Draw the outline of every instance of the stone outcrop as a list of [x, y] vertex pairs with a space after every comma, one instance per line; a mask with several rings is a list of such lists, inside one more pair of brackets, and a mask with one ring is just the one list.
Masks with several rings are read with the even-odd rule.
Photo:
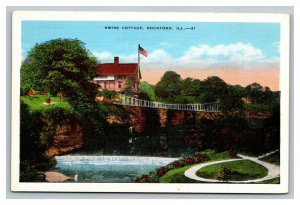
[[106, 121], [110, 124], [116, 124], [123, 125], [127, 123], [123, 116], [113, 115], [114, 114], [110, 114], [106, 117]]
[[163, 128], [167, 126], [168, 119], [167, 118], [167, 110], [165, 109], [158, 109], [158, 112], [160, 120], [161, 127], [163, 127]]
[[144, 115], [143, 114], [142, 109], [144, 108], [138, 107], [127, 107], [128, 110], [129, 108], [132, 113], [129, 117], [129, 124], [133, 127], [136, 132], [142, 132], [144, 128], [144, 124], [146, 120]]
[[44, 152], [44, 156], [48, 158], [50, 158], [57, 155], [61, 155], [63, 154], [82, 147], [84, 142], [82, 129], [79, 125], [75, 125], [64, 124], [57, 126], [55, 135], [54, 136], [52, 140], [49, 148]]

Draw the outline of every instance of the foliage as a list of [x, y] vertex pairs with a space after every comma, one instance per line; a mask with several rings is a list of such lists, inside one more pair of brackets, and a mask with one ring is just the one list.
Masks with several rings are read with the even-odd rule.
[[247, 97], [251, 99], [253, 103], [258, 104], [271, 104], [278, 103], [279, 101], [279, 92], [272, 92], [269, 87], [263, 87], [259, 84], [257, 83], [253, 83], [245, 87], [246, 98]]
[[228, 151], [230, 157], [233, 158], [237, 157], [237, 153], [236, 149], [232, 148]]
[[45, 91], [51, 93], [52, 96], [56, 96], [60, 92], [65, 98], [74, 108], [79, 110], [82, 107], [87, 103], [93, 102], [98, 91], [98, 86], [91, 81], [96, 75], [96, 71], [95, 67], [97, 63], [96, 58], [91, 56], [88, 51], [84, 46], [84, 43], [76, 39], [54, 39], [34, 46], [28, 54], [26, 60], [22, 63], [21, 72], [21, 87], [26, 90], [31, 89]]
[[100, 104], [95, 101], [98, 91], [98, 86], [91, 81], [96, 75], [96, 69], [97, 62], [95, 57], [91, 56], [88, 50], [84, 47], [84, 43], [76, 39], [55, 39], [40, 44], [36, 44], [29, 53], [21, 68], [21, 90], [26, 90], [31, 89], [43, 91], [50, 95], [59, 97], [52, 97], [52, 104], [46, 106], [42, 103], [44, 96], [35, 95], [33, 96], [23, 96], [22, 99], [26, 104], [30, 105], [30, 111], [40, 113], [40, 120], [41, 124], [37, 127], [32, 128], [36, 132], [35, 136], [38, 140], [35, 145], [40, 147], [43, 151], [49, 145], [49, 141], [54, 134], [55, 130], [57, 124], [67, 121], [71, 123], [76, 123], [80, 124], [83, 130], [86, 142], [96, 141], [91, 139], [96, 137], [99, 142], [99, 137], [103, 136], [103, 130], [106, 124], [103, 108]]
[[203, 149], [203, 147], [205, 147], [204, 143], [205, 139], [205, 132], [203, 127], [201, 126], [202, 127], [197, 127], [189, 129], [189, 130], [187, 134], [184, 139], [186, 144], [191, 147], [194, 148], [195, 148], [199, 151]]
[[[199, 181], [196, 181], [188, 178], [184, 176], [184, 172], [188, 169], [194, 165], [180, 165], [182, 166], [173, 169], [167, 172], [166, 174], [159, 178], [159, 182], [162, 183], [199, 183]], [[200, 154], [206, 154], [208, 158], [207, 161], [205, 159], [203, 162], [215, 161], [227, 159], [229, 158], [228, 152], [222, 152], [218, 153], [212, 150], [205, 150], [207, 151], [195, 153], [195, 155]]]
[[126, 81], [124, 90], [123, 91], [124, 94], [128, 95], [132, 95], [133, 93], [133, 79], [132, 78], [128, 78]]
[[[231, 115], [241, 117], [244, 113], [245, 109], [254, 108], [258, 106], [266, 108], [269, 112], [275, 105], [279, 103], [279, 92], [272, 92], [269, 87], [262, 87], [259, 83], [254, 83], [247, 86], [245, 88], [239, 85], [228, 85], [220, 78], [216, 76], [211, 76], [202, 81], [190, 78], [182, 79], [178, 74], [173, 71], [167, 71], [163, 76], [159, 82], [155, 85], [154, 90], [155, 96], [157, 96], [160, 101], [168, 103], [179, 103], [183, 104], [194, 103], [202, 103], [219, 102], [220, 104], [219, 108], [222, 114], [227, 116]], [[242, 99], [249, 99], [252, 103], [246, 106], [245, 106]], [[255, 111], [255, 109], [251, 109], [251, 111]], [[151, 92], [148, 89], [147, 92]]]
[[171, 170], [164, 175], [165, 176], [160, 177], [158, 182], [161, 183], [198, 183], [198, 181], [185, 177], [184, 172], [188, 169], [192, 167], [194, 165], [188, 165], [186, 166]]
[[271, 117], [267, 119], [266, 124], [264, 130], [265, 142], [264, 142], [266, 145], [266, 149], [269, 150], [279, 149], [280, 145], [280, 106], [278, 103], [272, 110], [272, 115]]
[[168, 170], [168, 166], [164, 166], [156, 170], [156, 172], [158, 176], [159, 177], [163, 176]]
[[219, 179], [217, 180], [224, 181], [228, 181], [230, 179], [231, 173], [231, 169], [228, 167], [224, 165], [222, 165], [220, 169], [220, 173], [217, 178]]
[[166, 71], [160, 81], [155, 85], [155, 93], [159, 98], [168, 102], [174, 102], [174, 100], [180, 93], [181, 81], [181, 77], [176, 72], [172, 71]]
[[112, 91], [105, 89], [101, 92], [100, 91], [98, 95], [105, 97], [103, 98], [106, 99], [111, 100], [115, 98], [117, 96], [117, 92], [116, 91]]
[[29, 108], [28, 105], [21, 101], [20, 106], [20, 157], [21, 161], [30, 160], [31, 160], [42, 153], [42, 150], [40, 150], [39, 146], [36, 146], [39, 142], [38, 136], [40, 131], [43, 124], [39, 119], [40, 119], [40, 113], [36, 112], [31, 113]]
[[151, 101], [157, 101], [158, 99], [156, 95], [154, 90], [154, 86], [149, 84], [150, 83], [144, 82], [146, 81], [141, 81], [139, 85], [140, 93], [146, 93], [149, 97]]
[[41, 119], [41, 120], [44, 124], [41, 131], [39, 135], [39, 141], [38, 145], [40, 146], [42, 150], [45, 150], [50, 147], [52, 139], [56, 132], [56, 129], [58, 125], [67, 124], [72, 125], [77, 122], [79, 121], [79, 117], [78, 113], [58, 107], [52, 107], [42, 112]]
[[203, 99], [204, 102], [212, 102], [221, 101], [228, 93], [227, 85], [223, 80], [216, 76], [211, 76], [204, 80], [203, 83], [205, 91], [206, 91], [204, 96]]
[[20, 182], [43, 182], [47, 181], [44, 179], [46, 178], [44, 174], [41, 172], [35, 169], [35, 166], [30, 163], [29, 161], [25, 160], [26, 161], [21, 161], [20, 166]]
[[[20, 135], [20, 181], [44, 181], [44, 176], [38, 170], [42, 169], [42, 164], [50, 165], [49, 159], [46, 159], [43, 155], [46, 149], [48, 149], [54, 136], [57, 125], [63, 123], [67, 122], [71, 124], [74, 122], [78, 121], [78, 117], [76, 113], [72, 113], [71, 110], [61, 107], [50, 106], [46, 106], [48, 109], [33, 109], [28, 106], [31, 106], [27, 104], [21, 99], [20, 108], [20, 120], [21, 124]], [[24, 96], [23, 98], [28, 98]]]
[[57, 92], [57, 96], [60, 100], [60, 102], [64, 102], [64, 98], [63, 93], [59, 92], [58, 94]]
[[[236, 181], [249, 180], [254, 179], [261, 178], [267, 175], [268, 173], [268, 169], [263, 166], [249, 160], [237, 160], [239, 161], [226, 162], [212, 165], [204, 167], [197, 171], [197, 176], [198, 176], [209, 179], [217, 179], [221, 180], [223, 179], [218, 177], [224, 172], [224, 181], [229, 180]], [[222, 172], [222, 166], [227, 167]], [[221, 169], [221, 173], [220, 175], [220, 171]]]
[[[143, 124], [143, 126], [144, 134], [153, 136], [155, 134], [160, 130], [160, 119], [159, 114], [157, 109], [141, 108], [142, 110], [142, 114], [145, 119], [145, 121]], [[150, 100], [150, 96], [146, 93], [142, 92], [140, 92], [138, 96], [139, 99], [148, 100], [148, 101]]]
[[145, 183], [154, 182], [159, 182], [160, 178], [161, 177], [162, 177], [170, 171], [176, 169], [180, 169], [180, 167], [190, 166], [190, 165], [203, 162], [209, 160], [209, 158], [207, 154], [205, 153], [194, 153], [193, 155], [187, 156], [179, 159], [166, 165], [156, 169], [156, 170], [151, 172], [145, 178], [145, 175], [142, 176], [137, 179], [136, 178], [136, 182], [141, 182]]

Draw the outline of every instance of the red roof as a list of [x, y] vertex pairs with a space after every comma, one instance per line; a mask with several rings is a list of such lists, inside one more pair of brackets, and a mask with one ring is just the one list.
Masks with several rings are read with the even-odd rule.
[[112, 63], [108, 63], [106, 64], [101, 64], [97, 66], [98, 71], [98, 75], [100, 76], [117, 75], [137, 75], [138, 71], [138, 64], [136, 63], [120, 64]]

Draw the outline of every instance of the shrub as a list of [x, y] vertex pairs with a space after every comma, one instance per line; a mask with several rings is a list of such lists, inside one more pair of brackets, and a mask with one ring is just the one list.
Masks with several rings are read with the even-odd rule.
[[208, 157], [206, 153], [195, 153], [193, 156], [195, 164], [196, 163], [198, 163], [208, 160]]
[[193, 164], [194, 161], [193, 158], [189, 157], [188, 157], [184, 158], [185, 165], [186, 164]]
[[159, 178], [157, 174], [155, 173], [157, 172], [151, 172], [149, 175], [148, 179], [146, 180], [145, 181], [145, 182], [152, 183], [157, 183], [159, 180]]
[[154, 171], [149, 173], [149, 175], [143, 175], [135, 180], [136, 182], [143, 183], [154, 183], [159, 182], [159, 177], [160, 177], [164, 176], [167, 172], [173, 169], [176, 169], [187, 165], [191, 165], [195, 163], [198, 163], [203, 162], [209, 159], [209, 158], [206, 153], [196, 153], [191, 156], [184, 157], [176, 161], [172, 162], [169, 164], [159, 168]]
[[157, 175], [160, 177], [164, 175], [168, 170], [168, 167], [166, 166], [164, 166], [162, 167], [156, 171]]
[[228, 153], [231, 158], [235, 158], [237, 156], [237, 152], [236, 149], [232, 148], [228, 151]]
[[175, 162], [172, 162], [173, 167], [176, 168], [181, 167], [181, 164], [177, 161], [173, 161]]
[[228, 167], [224, 165], [221, 166], [220, 175], [218, 176], [218, 180], [223, 181], [229, 181], [229, 180], [231, 173], [231, 169]]

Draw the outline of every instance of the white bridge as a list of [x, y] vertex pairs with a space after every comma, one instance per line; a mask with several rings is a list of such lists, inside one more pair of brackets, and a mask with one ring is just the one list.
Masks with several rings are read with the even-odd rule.
[[144, 107], [154, 108], [158, 109], [179, 110], [191, 111], [202, 112], [219, 112], [219, 103], [215, 102], [213, 103], [193, 104], [168, 104], [159, 102], [155, 102], [139, 99], [131, 96], [120, 94], [119, 96], [119, 100], [115, 101], [114, 104], [121, 105], [131, 106]]

